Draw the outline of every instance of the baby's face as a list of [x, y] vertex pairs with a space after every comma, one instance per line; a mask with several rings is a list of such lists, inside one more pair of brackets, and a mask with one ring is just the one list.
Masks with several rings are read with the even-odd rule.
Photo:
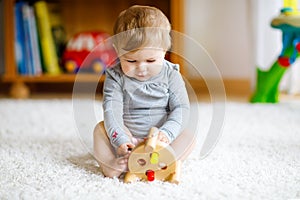
[[154, 76], [159, 74], [163, 66], [164, 56], [165, 58], [165, 53], [163, 50], [152, 48], [144, 48], [131, 52], [129, 52], [121, 56], [120, 57], [120, 61], [122, 70], [128, 77], [132, 77], [140, 81], [145, 81]]

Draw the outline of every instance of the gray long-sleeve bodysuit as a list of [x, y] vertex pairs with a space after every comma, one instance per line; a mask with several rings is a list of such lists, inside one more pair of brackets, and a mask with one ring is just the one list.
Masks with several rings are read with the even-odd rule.
[[124, 74], [121, 69], [120, 64], [118, 64], [112, 68], [107, 69], [103, 92], [104, 96], [103, 108], [104, 112], [104, 125], [113, 146], [117, 147], [124, 143], [130, 142], [130, 138], [126, 133], [124, 126], [128, 128], [132, 135], [137, 138], [146, 138], [151, 127], [158, 127], [160, 131], [164, 132], [171, 143], [180, 133], [188, 120], [189, 114], [189, 101], [184, 82], [179, 71], [179, 65], [170, 62], [165, 60], [161, 72], [155, 76], [146, 81], [140, 81], [134, 78], [129, 77]]

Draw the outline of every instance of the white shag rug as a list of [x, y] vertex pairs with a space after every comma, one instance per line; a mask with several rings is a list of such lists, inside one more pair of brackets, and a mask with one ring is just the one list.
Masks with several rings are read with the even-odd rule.
[[[221, 138], [211, 153], [206, 158], [201, 158], [197, 147], [190, 157], [183, 163], [181, 183], [177, 185], [159, 181], [124, 184], [122, 180], [106, 178], [101, 174], [95, 161], [89, 153], [89, 144], [85, 145], [77, 130], [78, 126], [90, 126], [88, 120], [74, 123], [72, 100], [20, 100], [0, 99], [0, 199], [79, 199], [124, 200], [131, 199], [156, 200], [187, 199], [191, 200], [208, 199], [300, 199], [300, 102], [286, 102], [275, 104], [254, 104], [231, 102], [226, 103], [226, 116]], [[208, 129], [209, 120], [208, 113], [211, 113], [211, 103], [200, 103], [200, 117], [199, 122], [204, 131]], [[78, 101], [84, 104], [91, 103], [90, 100], [83, 99]], [[101, 112], [101, 102], [95, 104]], [[92, 133], [87, 133], [86, 137], [90, 137]], [[99, 119], [101, 119], [101, 114], [97, 114]]]

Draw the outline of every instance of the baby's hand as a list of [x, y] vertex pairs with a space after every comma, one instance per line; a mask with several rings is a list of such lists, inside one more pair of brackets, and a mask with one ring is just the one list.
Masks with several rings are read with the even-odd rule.
[[158, 140], [167, 144], [169, 144], [169, 140], [166, 135], [162, 132], [160, 131], [158, 135]]
[[128, 155], [132, 150], [135, 146], [134, 144], [130, 143], [125, 143], [121, 145], [120, 145], [117, 150], [117, 155], [122, 156]]

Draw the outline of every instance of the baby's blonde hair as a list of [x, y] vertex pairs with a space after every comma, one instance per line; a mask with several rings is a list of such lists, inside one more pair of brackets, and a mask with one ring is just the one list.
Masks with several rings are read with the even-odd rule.
[[136, 50], [140, 48], [147, 47], [152, 47], [162, 49], [166, 52], [171, 46], [171, 38], [170, 34], [171, 26], [167, 17], [163, 13], [162, 11], [154, 7], [146, 6], [135, 5], [121, 12], [114, 26], [114, 32], [113, 43], [118, 53], [122, 50], [125, 51], [131, 51]]

